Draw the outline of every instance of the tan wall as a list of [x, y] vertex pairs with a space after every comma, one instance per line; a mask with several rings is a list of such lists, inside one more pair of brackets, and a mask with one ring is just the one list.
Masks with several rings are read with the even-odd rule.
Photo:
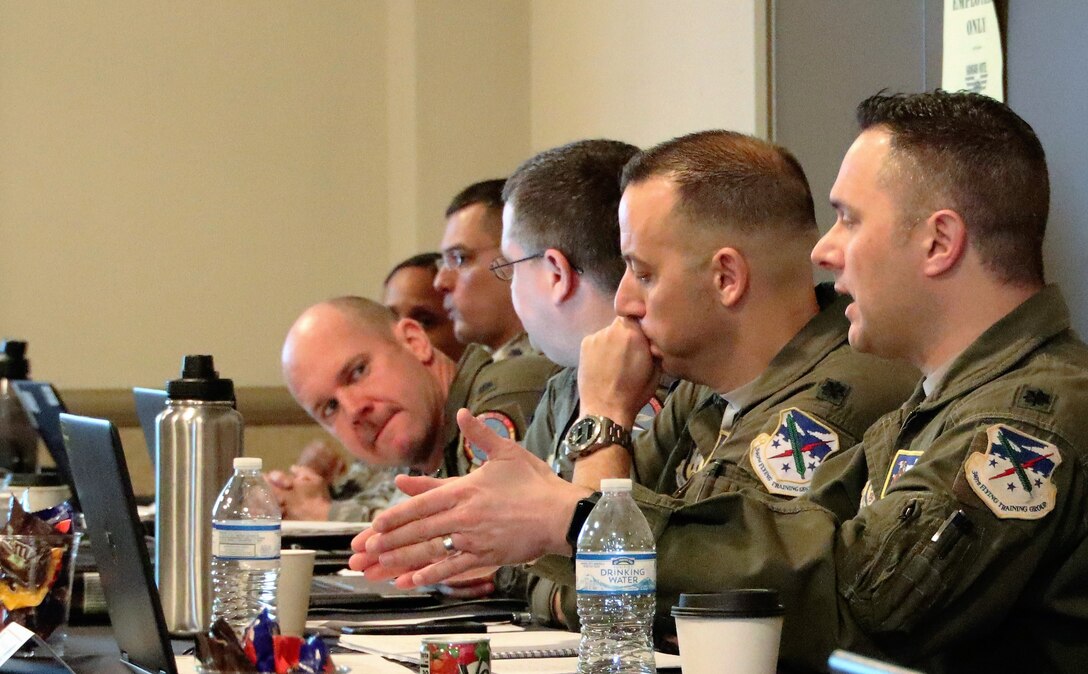
[[177, 371], [183, 353], [214, 353], [219, 370], [242, 386], [279, 386], [278, 356], [282, 335], [301, 308], [324, 297], [347, 292], [375, 294], [390, 264], [440, 241], [443, 207], [454, 191], [472, 181], [506, 174], [535, 150], [585, 136], [610, 136], [646, 144], [709, 125], [754, 130], [760, 126], [760, 15], [766, 0], [587, 0], [323, 0], [148, 2], [144, 0], [103, 0], [94, 2], [0, 3], [0, 237], [5, 253], [0, 269], [0, 335], [28, 339], [34, 375], [67, 390], [160, 386]]
[[767, 128], [765, 0], [594, 0], [542, 0], [532, 3], [532, 145], [536, 151], [582, 138], [609, 137], [645, 147], [684, 133], [713, 128], [724, 128], [765, 136]]

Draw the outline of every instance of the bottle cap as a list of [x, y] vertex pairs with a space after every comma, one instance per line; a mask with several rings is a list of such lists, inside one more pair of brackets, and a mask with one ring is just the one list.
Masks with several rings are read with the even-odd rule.
[[236, 470], [260, 470], [264, 464], [260, 457], [237, 457], [233, 459], [233, 468]]
[[0, 345], [0, 378], [9, 379], [27, 379], [29, 374], [29, 360], [25, 358], [27, 342], [15, 340], [5, 340]]
[[224, 401], [234, 403], [235, 399], [233, 383], [231, 379], [220, 378], [214, 367], [212, 355], [187, 355], [183, 358], [180, 378], [166, 382], [167, 398], [176, 400]]
[[630, 492], [632, 489], [632, 481], [628, 478], [607, 478], [601, 480], [600, 486], [602, 493], [619, 492]]

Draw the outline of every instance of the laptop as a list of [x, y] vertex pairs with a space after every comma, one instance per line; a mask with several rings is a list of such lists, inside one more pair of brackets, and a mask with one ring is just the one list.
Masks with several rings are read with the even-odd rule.
[[87, 533], [97, 563], [114, 635], [121, 652], [121, 661], [133, 671], [143, 674], [174, 674], [178, 672], [159, 597], [143, 532], [137, 513], [125, 457], [117, 430], [109, 421], [61, 413], [59, 420], [65, 444], [69, 451], [76, 490], [80, 497], [87, 526]]
[[167, 394], [165, 390], [139, 387], [132, 388], [137, 416], [144, 435], [147, 448], [150, 456], [152, 467], [156, 466], [156, 418], [166, 407]]
[[923, 674], [919, 670], [902, 667], [840, 649], [834, 651], [829, 658], [828, 665], [832, 674]]
[[[83, 498], [83, 509], [93, 553], [97, 561], [107, 607], [124, 663], [135, 672], [154, 674], [176, 674], [174, 658], [143, 532], [137, 513], [123, 448], [115, 427], [109, 421], [61, 413], [60, 422], [65, 443], [73, 459], [72, 466], [77, 491]], [[433, 595], [415, 590], [399, 590], [386, 583], [376, 583], [362, 579], [314, 578], [318, 591], [311, 597], [311, 605], [394, 609], [438, 602]], [[155, 634], [151, 634], [149, 626], [155, 626]]]
[[61, 480], [68, 486], [72, 494], [72, 506], [79, 511], [79, 504], [73, 480], [68, 453], [63, 440], [58, 415], [68, 411], [59, 394], [50, 382], [31, 380], [13, 380], [12, 385], [23, 407], [46, 447], [56, 466], [56, 471]]

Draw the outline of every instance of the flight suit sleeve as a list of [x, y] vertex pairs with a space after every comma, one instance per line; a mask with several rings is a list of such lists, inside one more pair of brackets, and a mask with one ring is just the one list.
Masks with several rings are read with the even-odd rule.
[[665, 400], [662, 408], [655, 417], [651, 427], [635, 438], [633, 448], [633, 461], [634, 473], [637, 483], [652, 488], [658, 485], [669, 458], [681, 438], [688, 418], [697, 405], [708, 396], [713, 394], [711, 390], [685, 381], [680, 383], [676, 388]]
[[482, 373], [474, 388], [468, 405], [473, 414], [478, 416], [489, 413], [495, 414], [495, 418], [504, 423], [507, 419], [513, 427], [515, 441], [519, 441], [524, 437], [539, 403], [549, 378], [558, 371], [559, 367], [542, 356], [526, 355], [511, 358], [489, 365]]
[[549, 379], [521, 444], [534, 455], [546, 461], [550, 459], [557, 429], [556, 422], [556, 409], [561, 388], [560, 380], [565, 376], [565, 371], [557, 374]]
[[396, 472], [390, 469], [376, 468], [357, 462], [351, 465], [346, 473], [330, 487], [330, 502], [329, 521], [347, 521], [368, 522], [381, 511], [389, 507], [396, 495], [400, 493], [396, 488], [393, 479]]

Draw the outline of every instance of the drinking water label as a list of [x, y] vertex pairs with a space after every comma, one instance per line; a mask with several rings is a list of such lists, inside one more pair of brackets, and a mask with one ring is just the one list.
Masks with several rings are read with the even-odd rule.
[[656, 589], [656, 554], [652, 552], [587, 553], [579, 552], [576, 556], [576, 589], [578, 593], [595, 594], [653, 594]]
[[271, 560], [280, 558], [281, 527], [279, 522], [257, 522], [250, 520], [225, 520], [212, 522], [212, 552], [214, 557], [226, 560]]

